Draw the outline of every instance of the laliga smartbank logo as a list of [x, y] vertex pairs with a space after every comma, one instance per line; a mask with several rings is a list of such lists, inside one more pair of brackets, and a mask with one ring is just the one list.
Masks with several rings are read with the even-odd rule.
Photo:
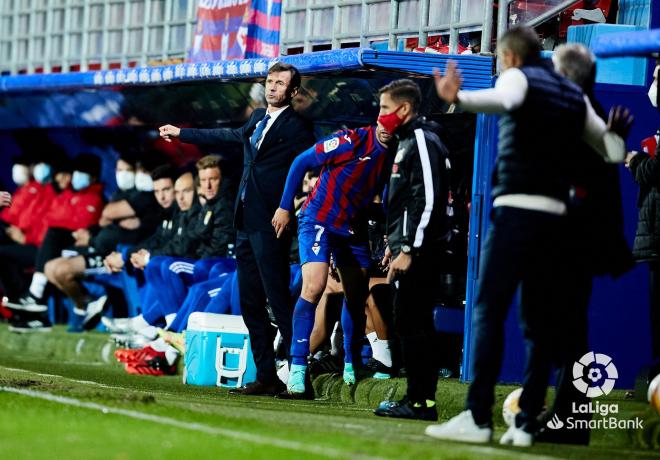
[[[619, 413], [618, 404], [606, 404], [595, 400], [580, 404], [572, 403], [572, 413], [580, 417], [569, 417], [564, 421], [556, 414], [546, 423], [547, 427], [554, 430], [565, 428], [570, 429], [643, 429], [642, 420], [638, 418], [626, 420], [622, 420], [610, 415]], [[604, 354], [588, 352], [573, 364], [573, 383], [576, 389], [582, 393], [588, 398], [595, 398], [609, 394], [613, 389], [619, 373], [611, 357]]]
[[609, 394], [614, 387], [615, 382], [618, 377], [618, 371], [611, 358], [604, 354], [589, 352], [573, 365], [573, 383], [577, 390], [583, 393], [589, 398], [593, 398]]

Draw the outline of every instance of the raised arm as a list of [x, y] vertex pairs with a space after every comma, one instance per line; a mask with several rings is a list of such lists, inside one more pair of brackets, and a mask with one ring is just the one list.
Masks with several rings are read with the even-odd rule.
[[435, 75], [435, 84], [438, 95], [448, 103], [459, 104], [462, 109], [473, 112], [494, 113], [501, 113], [513, 110], [521, 106], [526, 96], [528, 88], [528, 83], [524, 74], [518, 68], [512, 68], [505, 71], [499, 76], [494, 88], [471, 91], [459, 90], [463, 80], [454, 61], [449, 61], [444, 75], [440, 75], [436, 68]]

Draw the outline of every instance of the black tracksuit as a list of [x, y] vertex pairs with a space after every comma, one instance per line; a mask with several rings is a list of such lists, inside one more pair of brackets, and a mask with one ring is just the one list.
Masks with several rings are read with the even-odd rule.
[[656, 360], [660, 359], [660, 214], [659, 210], [660, 206], [660, 160], [658, 156], [660, 149], [660, 144], [653, 159], [648, 155], [641, 153], [632, 158], [629, 165], [635, 181], [640, 187], [638, 202], [639, 216], [633, 250], [634, 257], [640, 261], [649, 261], [649, 266], [650, 324], [652, 344], [652, 358]]
[[397, 276], [392, 284], [395, 328], [401, 340], [403, 364], [406, 368], [408, 385], [407, 396], [413, 402], [423, 403], [427, 400], [434, 400], [438, 375], [436, 355], [433, 351], [436, 334], [433, 324], [433, 310], [441, 263], [441, 246], [448, 229], [446, 210], [448, 199], [448, 152], [434, 131], [438, 126], [418, 117], [398, 130], [399, 143], [388, 188], [387, 221], [388, 243], [395, 259], [406, 244], [411, 248], [412, 261], [409, 271], [404, 275]]
[[229, 245], [235, 243], [235, 232], [232, 225], [232, 199], [224, 196], [218, 196], [206, 202], [192, 219], [182, 236], [182, 243], [186, 253], [194, 258], [201, 259], [211, 257], [224, 257], [228, 256]]
[[152, 256], [159, 255], [178, 257], [184, 257], [195, 258], [196, 245], [192, 245], [193, 242], [188, 236], [193, 226], [197, 224], [196, 219], [201, 211], [202, 207], [196, 202], [188, 211], [182, 211], [177, 208], [174, 212], [171, 221], [171, 228], [169, 228], [169, 238], [164, 238], [159, 244], [155, 245], [151, 248], [147, 247]]

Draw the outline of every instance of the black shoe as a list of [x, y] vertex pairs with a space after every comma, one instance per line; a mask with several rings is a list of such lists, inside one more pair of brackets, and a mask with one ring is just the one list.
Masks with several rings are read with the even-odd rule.
[[279, 379], [274, 382], [267, 384], [257, 381], [251, 383], [242, 388], [233, 389], [229, 391], [229, 394], [235, 395], [252, 396], [274, 396], [286, 390], [286, 386]]
[[589, 430], [579, 429], [573, 430], [561, 429], [555, 431], [544, 428], [542, 428], [534, 434], [534, 441], [538, 443], [565, 444], [572, 445], [589, 445], [590, 438], [590, 434]]
[[11, 332], [21, 333], [40, 332], [50, 332], [52, 329], [52, 325], [48, 319], [43, 317], [37, 318], [27, 319], [19, 321], [14, 322], [8, 327]]
[[297, 400], [314, 400], [314, 392], [306, 387], [306, 391], [302, 393], [292, 393], [286, 390], [274, 396], [278, 399]]
[[375, 415], [380, 416], [387, 417], [424, 420], [429, 421], [437, 421], [438, 417], [435, 405], [429, 407], [426, 403], [413, 403], [405, 397], [399, 401], [385, 401], [381, 402], [378, 408], [374, 410]]
[[343, 364], [339, 358], [328, 353], [319, 359], [311, 358], [308, 362], [307, 371], [309, 375], [314, 376], [331, 373], [341, 373], [343, 369]]
[[393, 367], [386, 366], [381, 362], [375, 358], [371, 357], [367, 362], [364, 367], [369, 370], [373, 372], [385, 374], [389, 374], [391, 376], [395, 375], [395, 371]]

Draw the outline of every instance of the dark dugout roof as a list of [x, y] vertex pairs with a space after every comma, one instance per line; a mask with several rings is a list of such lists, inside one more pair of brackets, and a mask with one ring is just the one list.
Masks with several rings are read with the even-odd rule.
[[377, 111], [376, 95], [379, 87], [396, 78], [409, 77], [416, 79], [422, 88], [426, 103], [434, 108], [439, 104], [429, 77], [435, 68], [444, 69], [449, 59], [457, 61], [464, 79], [464, 89], [491, 88], [493, 80], [493, 57], [378, 51], [367, 49], [353, 48], [282, 57], [272, 60], [254, 59], [201, 63], [189, 63], [170, 66], [138, 68], [76, 73], [23, 75], [0, 77], [0, 125], [5, 129], [69, 127], [75, 128], [104, 127], [138, 124], [154, 126], [160, 123], [192, 123], [197, 126], [223, 126], [244, 121], [246, 105], [252, 97], [252, 87], [263, 79], [268, 69], [276, 60], [293, 64], [301, 71], [303, 82], [295, 108], [314, 122], [373, 119]]

